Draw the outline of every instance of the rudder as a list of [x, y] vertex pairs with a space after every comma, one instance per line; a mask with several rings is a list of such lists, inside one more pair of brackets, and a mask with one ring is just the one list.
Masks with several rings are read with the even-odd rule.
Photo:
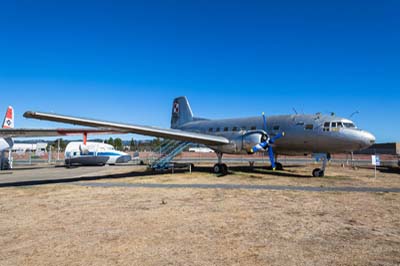
[[193, 113], [191, 109], [190, 105], [186, 97], [182, 96], [175, 99], [174, 99], [172, 108], [171, 127], [172, 128], [177, 128], [182, 125], [189, 122], [193, 121]]
[[14, 112], [13, 107], [9, 106], [6, 113], [3, 124], [3, 128], [14, 128]]

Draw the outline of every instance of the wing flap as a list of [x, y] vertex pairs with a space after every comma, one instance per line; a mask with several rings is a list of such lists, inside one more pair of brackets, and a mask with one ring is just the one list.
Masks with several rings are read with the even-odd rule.
[[137, 125], [118, 123], [82, 118], [68, 116], [48, 113], [36, 112], [29, 111], [25, 112], [24, 117], [55, 122], [67, 123], [70, 124], [83, 126], [107, 128], [113, 130], [121, 131], [138, 134], [171, 139], [186, 141], [209, 145], [215, 145], [228, 144], [229, 140], [221, 136], [217, 136], [185, 131], [173, 129], [166, 129], [154, 127]]

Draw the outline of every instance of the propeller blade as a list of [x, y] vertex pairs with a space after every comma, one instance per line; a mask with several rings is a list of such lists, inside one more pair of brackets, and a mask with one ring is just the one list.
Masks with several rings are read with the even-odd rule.
[[274, 144], [276, 140], [277, 140], [283, 137], [285, 134], [286, 133], [282, 132], [280, 133], [279, 133], [275, 136], [270, 139], [269, 144]]
[[263, 119], [263, 128], [266, 133], [267, 131], [267, 123], [265, 113], [264, 112], [262, 113]]
[[271, 163], [271, 167], [273, 171], [274, 170], [276, 169], [275, 160], [273, 149], [270, 145], [268, 148], [269, 158]]
[[267, 148], [268, 144], [266, 140], [265, 142], [263, 142], [259, 144], [258, 144], [251, 149], [250, 152], [251, 154], [255, 153], [259, 151], [263, 151]]

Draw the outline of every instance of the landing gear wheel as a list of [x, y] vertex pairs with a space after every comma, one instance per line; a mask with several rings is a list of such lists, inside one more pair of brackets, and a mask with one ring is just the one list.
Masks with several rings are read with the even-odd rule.
[[217, 174], [221, 172], [222, 169], [220, 164], [215, 164], [213, 168], [215, 174], [216, 173]]
[[217, 173], [226, 174], [228, 172], [228, 168], [226, 164], [215, 164], [213, 168], [214, 172], [214, 173], [219, 174]]
[[278, 163], [275, 163], [276, 170], [283, 170], [283, 165], [281, 163], [277, 162]]
[[324, 177], [324, 171], [319, 168], [315, 168], [317, 169], [314, 169], [312, 173], [313, 177]]
[[229, 173], [228, 172], [228, 168], [226, 164], [222, 164], [222, 172], [220, 173], [225, 174]]

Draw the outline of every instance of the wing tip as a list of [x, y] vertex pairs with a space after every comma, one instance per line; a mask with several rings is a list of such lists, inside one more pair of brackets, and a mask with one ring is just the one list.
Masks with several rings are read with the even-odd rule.
[[32, 118], [34, 116], [35, 112], [29, 111], [27, 111], [22, 115], [26, 118]]

